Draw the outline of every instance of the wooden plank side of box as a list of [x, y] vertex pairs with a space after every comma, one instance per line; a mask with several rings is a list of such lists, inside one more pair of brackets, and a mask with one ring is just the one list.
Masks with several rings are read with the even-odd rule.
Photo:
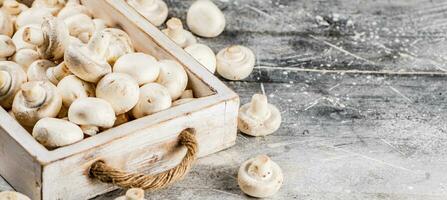
[[177, 135], [185, 128], [191, 127], [196, 130], [196, 134], [199, 144], [199, 156], [204, 156], [221, 150], [234, 145], [236, 137], [236, 121], [229, 116], [234, 115], [237, 111], [240, 99], [236, 98], [226, 102], [222, 102], [201, 110], [160, 123], [154, 126], [148, 127], [134, 133], [129, 133], [129, 136], [122, 138], [70, 157], [50, 164], [44, 167], [43, 176], [43, 200], [55, 200], [59, 199], [72, 200], [87, 199], [112, 190], [117, 188], [112, 185], [99, 182], [88, 177], [87, 172], [90, 165], [98, 159], [102, 159], [112, 166], [129, 171], [138, 172], [144, 172], [152, 174], [163, 171], [173, 167], [179, 163], [185, 153], [185, 149], [177, 145]]

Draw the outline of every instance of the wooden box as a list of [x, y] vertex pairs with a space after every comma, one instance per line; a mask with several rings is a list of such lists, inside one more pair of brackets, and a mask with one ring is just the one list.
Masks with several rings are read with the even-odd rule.
[[198, 99], [140, 119], [135, 120], [111, 129], [72, 145], [52, 150], [48, 150], [40, 144], [2, 108], [0, 108], [0, 173], [16, 190], [25, 194], [34, 200], [76, 200], [87, 199], [107, 192], [116, 189], [114, 185], [101, 183], [88, 177], [88, 167], [94, 162], [101, 159], [114, 167], [133, 172], [143, 172], [151, 174], [166, 170], [178, 164], [186, 152], [184, 148], [178, 148], [177, 141], [178, 134], [185, 128], [195, 128], [199, 147], [199, 157], [219, 151], [232, 146], [235, 142], [237, 130], [237, 116], [239, 104], [238, 96], [179, 47], [122, 0], [82, 0], [83, 4], [89, 8], [95, 16], [123, 29], [130, 35], [136, 50], [150, 54], [160, 59], [172, 59], [181, 63], [185, 68], [189, 76], [189, 87], [193, 89]]

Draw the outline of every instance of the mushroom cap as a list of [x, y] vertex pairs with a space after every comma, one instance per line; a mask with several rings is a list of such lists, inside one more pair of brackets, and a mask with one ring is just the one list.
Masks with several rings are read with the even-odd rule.
[[69, 107], [76, 99], [84, 97], [94, 97], [95, 95], [95, 88], [94, 84], [90, 83], [87, 82], [80, 79], [74, 75], [69, 75], [65, 77], [58, 83], [57, 87], [60, 95], [61, 95], [63, 104], [64, 106]]
[[59, 18], [63, 20], [67, 18], [77, 14], [82, 14], [80, 13], [87, 15], [91, 17], [92, 15], [84, 5], [79, 4], [79, 2], [68, 1], [66, 4], [66, 6], [60, 10], [57, 16]]
[[5, 0], [3, 3], [2, 8], [5, 12], [12, 16], [16, 16], [22, 12], [23, 11], [29, 9], [25, 4], [17, 2], [16, 0]]
[[0, 10], [0, 34], [2, 34], [7, 36], [12, 37], [12, 36], [14, 32], [14, 25], [12, 20], [9, 14], [4, 11], [5, 10]]
[[95, 25], [93, 21], [90, 16], [89, 16], [85, 14], [81, 13], [79, 14], [73, 15], [64, 19], [64, 23], [65, 23], [68, 29], [70, 35], [80, 39], [82, 42], [87, 43], [93, 34], [95, 30]]
[[102, 30], [101, 29], [101, 33], [110, 35], [110, 38], [107, 50], [106, 59], [112, 66], [118, 58], [126, 54], [133, 53], [134, 49], [131, 41], [130, 38], [127, 33], [120, 29], [114, 28], [106, 28]]
[[185, 90], [188, 82], [188, 78], [187, 74], [182, 65], [175, 61], [169, 60], [161, 60], [160, 62], [159, 60], [160, 69], [160, 73], [156, 83], [158, 83], [166, 87], [168, 90], [171, 96], [172, 100], [175, 100], [179, 98], [184, 90]]
[[196, 38], [192, 33], [188, 31], [183, 29], [183, 25], [180, 19], [174, 17], [174, 18], [169, 19], [166, 24], [167, 24], [167, 28], [161, 31], [164, 33], [172, 40], [178, 45], [183, 48], [194, 44], [198, 42]]
[[39, 59], [40, 59], [39, 53], [36, 51], [32, 49], [29, 49], [25, 48], [23, 49], [18, 49], [12, 57], [12, 61], [16, 62], [17, 64], [21, 65], [24, 71], [28, 71], [29, 66], [34, 62]]
[[32, 134], [35, 139], [40, 143], [46, 147], [51, 148], [55, 148], [69, 145], [77, 142], [83, 139], [84, 135], [80, 127], [73, 123], [66, 120], [54, 118], [43, 118], [37, 122], [33, 129]]
[[24, 11], [20, 13], [17, 17], [15, 22], [16, 28], [17, 29], [18, 29], [26, 25], [34, 24], [39, 25], [41, 25], [43, 22], [45, 17], [51, 17], [52, 15], [51, 11], [48, 9], [44, 9], [35, 7], [31, 7], [31, 8]]
[[0, 58], [6, 58], [12, 56], [15, 52], [16, 48], [11, 38], [5, 35], [0, 35]]
[[116, 200], [145, 200], [144, 197], [144, 190], [139, 188], [132, 188], [127, 190], [125, 195], [117, 198], [114, 199]]
[[47, 81], [33, 81], [22, 84], [21, 89], [16, 95], [13, 102], [12, 108], [14, 115], [19, 123], [25, 126], [34, 126], [36, 122], [43, 118], [50, 117], [56, 117], [61, 109], [62, 103], [62, 99], [55, 86], [51, 83]]
[[26, 75], [21, 66], [13, 62], [9, 61], [0, 61], [0, 105], [5, 109], [10, 109], [12, 105], [15, 96], [20, 89], [21, 85], [27, 81]]
[[166, 3], [162, 0], [128, 0], [127, 3], [133, 7], [135, 9], [155, 26], [159, 26], [163, 24], [164, 23], [168, 16], [168, 7]]
[[55, 66], [56, 65], [54, 62], [44, 59], [34, 61], [31, 65], [29, 65], [27, 72], [28, 80], [31, 81], [45, 81], [49, 80], [46, 73], [47, 69]]
[[99, 98], [87, 97], [82, 97], [84, 98], [79, 98], [74, 101], [71, 105], [68, 112], [68, 117], [70, 121], [76, 124], [81, 125], [85, 125], [96, 126], [105, 128], [109, 128], [113, 126], [116, 119], [115, 113], [113, 109], [111, 104], [104, 100]]
[[0, 199], [5, 200], [29, 200], [31, 199], [26, 196], [20, 193], [12, 191], [2, 191], [4, 192], [0, 192]]
[[187, 13], [187, 24], [190, 30], [194, 33], [200, 36], [205, 37], [215, 37], [219, 35], [224, 31], [226, 22], [224, 15], [220, 9], [210, 0], [197, 0], [192, 4]]
[[140, 93], [138, 84], [132, 77], [127, 74], [121, 73], [110, 73], [102, 78], [98, 83], [96, 89], [96, 95], [97, 97], [105, 100], [111, 104], [116, 114], [119, 115], [127, 112], [133, 108], [137, 104], [139, 97]]
[[121, 56], [115, 63], [113, 67], [113, 72], [125, 73], [131, 76], [137, 81], [140, 86], [148, 83], [156, 81], [159, 75], [160, 69], [157, 60], [153, 56], [143, 53], [137, 52], [139, 53], [132, 53]]
[[192, 45], [185, 48], [185, 51], [191, 55], [193, 57], [201, 64], [206, 68], [213, 74], [216, 70], [216, 64], [217, 66], [216, 56], [212, 49], [206, 45], [197, 43]]
[[251, 196], [260, 198], [269, 197], [275, 194], [280, 188], [283, 182], [283, 176], [281, 168], [266, 155], [261, 155], [254, 158], [248, 160], [243, 163], [240, 168], [238, 172], [238, 182], [239, 186], [244, 193]]
[[36, 8], [49, 10], [53, 15], [56, 15], [65, 5], [65, 0], [34, 0], [32, 4], [32, 8]]
[[162, 85], [155, 83], [150, 83], [143, 85], [140, 89], [140, 95], [139, 100], [136, 106], [132, 109], [132, 113], [135, 118], [139, 118], [167, 109], [171, 107], [172, 101], [171, 97], [167, 88]]
[[30, 43], [23, 40], [23, 34], [25, 30], [29, 27], [33, 28], [40, 29], [40, 24], [31, 24], [23, 26], [22, 27], [18, 29], [12, 37], [12, 39], [15, 45], [17, 50], [25, 48], [32, 49], [36, 50], [36, 45]]
[[268, 135], [276, 131], [280, 127], [281, 121], [281, 114], [279, 110], [273, 105], [267, 102], [267, 97], [259, 94], [255, 94], [252, 98], [251, 102], [242, 106], [239, 111], [238, 120], [238, 127], [240, 131], [246, 134], [253, 136], [263, 136]]
[[255, 63], [255, 56], [253, 52], [249, 48], [239, 45], [234, 45], [221, 50], [216, 56], [217, 62], [217, 72], [223, 77], [229, 80], [241, 80], [249, 76], [253, 70]]

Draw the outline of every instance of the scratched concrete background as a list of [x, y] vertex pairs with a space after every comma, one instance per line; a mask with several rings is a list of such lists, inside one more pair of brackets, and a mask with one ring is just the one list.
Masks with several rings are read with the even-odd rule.
[[[284, 121], [279, 131], [270, 136], [255, 138], [239, 134], [237, 143], [234, 147], [199, 160], [187, 178], [164, 190], [146, 194], [147, 199], [250, 199], [238, 189], [236, 178], [239, 166], [244, 161], [258, 154], [267, 154], [282, 167], [286, 179], [281, 191], [271, 199], [288, 199], [319, 200], [333, 199], [352, 200], [360, 199], [401, 200], [406, 199], [447, 200], [447, 113], [447, 79], [446, 75], [447, 65], [447, 2], [442, 0], [264, 0], [220, 0], [215, 2], [225, 13], [228, 24], [224, 33], [217, 38], [199, 40], [217, 51], [231, 44], [243, 44], [253, 49], [257, 56], [257, 65], [253, 74], [247, 80], [226, 83], [240, 94], [242, 103], [248, 102], [252, 94], [263, 92], [267, 94], [271, 103], [277, 105], [282, 112]], [[168, 0], [170, 15], [184, 19], [191, 0]], [[123, 194], [123, 191], [116, 191], [96, 198], [96, 200], [111, 199]], [[0, 190], [10, 189], [8, 185], [0, 179]]]

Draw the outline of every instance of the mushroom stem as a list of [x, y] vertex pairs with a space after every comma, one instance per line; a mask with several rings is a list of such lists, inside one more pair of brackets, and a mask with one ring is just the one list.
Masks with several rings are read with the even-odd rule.
[[42, 45], [44, 43], [45, 39], [44, 33], [41, 29], [33, 27], [26, 27], [24, 31], [22, 36], [24, 41], [35, 45], [38, 46]]
[[125, 196], [126, 198], [126, 200], [143, 200], [144, 198], [144, 190], [143, 190], [139, 188], [132, 188], [128, 190], [127, 191]]
[[70, 74], [70, 71], [64, 62], [63, 62], [58, 65], [58, 66], [50, 68], [48, 68], [46, 74], [47, 74], [47, 78], [54, 84], [57, 85], [62, 79]]
[[12, 79], [11, 81], [11, 77], [9, 73], [5, 71], [0, 71], [0, 95], [7, 93], [8, 89], [9, 91], [10, 86]]
[[267, 179], [272, 175], [271, 170], [271, 161], [269, 157], [265, 155], [259, 155], [248, 168], [248, 173], [253, 177], [257, 177], [263, 179]]
[[234, 45], [230, 47], [229, 47], [225, 53], [226, 57], [233, 60], [242, 60], [244, 58], [244, 54], [242, 49], [238, 45]]
[[251, 100], [250, 108], [249, 106], [248, 112], [254, 117], [258, 119], [265, 119], [269, 117], [270, 113], [269, 105], [268, 104], [267, 97], [264, 95], [258, 94], [254, 94]]
[[25, 99], [29, 104], [30, 102], [31, 107], [38, 105], [42, 102], [46, 101], [45, 100], [46, 93], [44, 88], [37, 84], [23, 84], [21, 88], [22, 89], [22, 93]]

